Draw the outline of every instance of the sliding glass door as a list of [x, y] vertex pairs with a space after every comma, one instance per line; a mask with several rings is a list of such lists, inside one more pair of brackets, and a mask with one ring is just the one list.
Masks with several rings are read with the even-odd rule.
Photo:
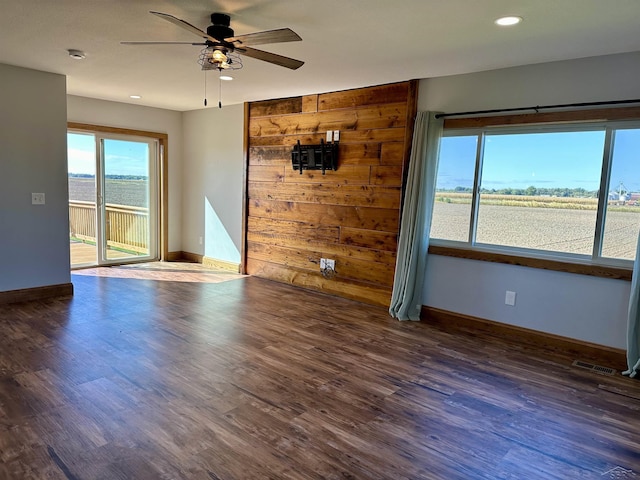
[[98, 185], [98, 218], [99, 242], [98, 255], [100, 264], [119, 263], [133, 259], [151, 259], [157, 257], [157, 235], [152, 234], [157, 231], [157, 207], [155, 186], [156, 171], [154, 159], [157, 155], [155, 142], [147, 140], [99, 137], [100, 168], [101, 174]]
[[69, 155], [70, 243], [72, 267], [115, 264], [158, 259], [158, 146], [156, 141], [148, 138], [96, 133], [68, 132]]

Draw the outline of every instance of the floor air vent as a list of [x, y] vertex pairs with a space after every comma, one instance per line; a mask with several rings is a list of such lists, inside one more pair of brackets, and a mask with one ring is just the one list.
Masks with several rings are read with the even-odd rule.
[[576, 360], [571, 365], [574, 366], [595, 372], [600, 374], [607, 375], [614, 375], [616, 372], [616, 370], [611, 368], [595, 365], [587, 362]]

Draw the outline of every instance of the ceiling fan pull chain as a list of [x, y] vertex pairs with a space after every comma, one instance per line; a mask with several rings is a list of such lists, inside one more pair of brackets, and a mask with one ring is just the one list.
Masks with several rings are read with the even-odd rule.
[[206, 108], [207, 104], [207, 85], [206, 70], [202, 72], [204, 72], [204, 105]]
[[[221, 90], [222, 80], [223, 79], [219, 78], [219, 103], [218, 105], [220, 109], [222, 108], [221, 97]], [[219, 73], [221, 77], [221, 74], [222, 73], [221, 69]]]

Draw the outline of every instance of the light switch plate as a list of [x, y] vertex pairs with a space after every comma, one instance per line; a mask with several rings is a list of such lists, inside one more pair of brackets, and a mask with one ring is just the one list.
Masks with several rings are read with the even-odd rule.
[[511, 306], [515, 306], [516, 298], [516, 292], [512, 291], [506, 291], [505, 300], [505, 304]]

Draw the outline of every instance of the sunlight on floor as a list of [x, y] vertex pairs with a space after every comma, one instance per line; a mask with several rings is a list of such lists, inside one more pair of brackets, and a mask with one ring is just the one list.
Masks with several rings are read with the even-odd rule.
[[217, 283], [244, 278], [245, 275], [218, 270], [214, 270], [197, 263], [171, 262], [150, 262], [146, 263], [132, 264], [119, 266], [99, 267], [72, 271], [72, 275], [92, 276], [118, 278], [129, 278], [162, 281], [205, 283]]

